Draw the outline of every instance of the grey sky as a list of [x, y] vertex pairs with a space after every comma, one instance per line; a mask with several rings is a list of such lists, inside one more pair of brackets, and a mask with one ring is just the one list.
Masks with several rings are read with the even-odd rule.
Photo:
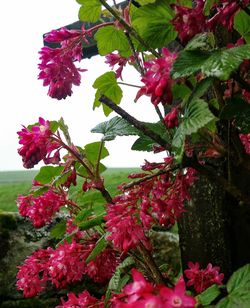
[[[47, 120], [57, 120], [62, 116], [69, 127], [73, 142], [81, 147], [90, 142], [99, 140], [99, 134], [90, 134], [90, 129], [100, 122], [107, 120], [101, 109], [91, 110], [94, 96], [93, 82], [100, 75], [110, 69], [104, 63], [104, 59], [96, 56], [90, 60], [85, 60], [80, 63], [81, 67], [89, 70], [82, 74], [82, 83], [80, 87], [74, 87], [72, 96], [62, 101], [54, 100], [47, 96], [47, 88], [42, 87], [42, 81], [37, 80], [38, 71], [37, 67], [38, 61], [38, 52], [42, 46], [42, 34], [73, 22], [77, 20], [79, 5], [73, 0], [48, 0], [38, 1], [24, 0], [0, 1], [1, 44], [0, 55], [1, 79], [1, 87], [0, 140], [1, 144], [0, 159], [0, 170], [13, 170], [22, 169], [21, 157], [17, 154], [18, 140], [16, 132], [21, 129], [21, 124], [26, 125], [36, 122], [40, 116]], [[145, 152], [134, 152], [129, 150], [136, 137], [122, 137], [106, 144], [111, 155], [103, 161], [105, 165], [112, 167], [140, 166], [143, 162], [144, 158], [155, 161], [159, 157]], [[157, 117], [153, 107], [148, 98], [142, 99], [136, 103], [132, 102], [138, 89], [123, 87], [125, 91], [121, 106], [126, 109], [137, 118], [144, 121], [156, 121]], [[130, 68], [124, 72], [124, 80], [139, 85], [140, 77]], [[112, 113], [109, 118], [116, 115]]]

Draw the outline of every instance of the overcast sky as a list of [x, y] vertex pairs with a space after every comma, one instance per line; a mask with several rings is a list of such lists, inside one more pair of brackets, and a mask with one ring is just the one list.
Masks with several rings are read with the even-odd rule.
[[[104, 63], [104, 58], [96, 56], [91, 59], [83, 60], [79, 65], [89, 70], [82, 74], [82, 86], [73, 88], [73, 95], [65, 100], [58, 101], [47, 96], [47, 88], [42, 86], [42, 81], [37, 79], [38, 71], [37, 67], [38, 61], [38, 52], [43, 45], [42, 35], [50, 30], [59, 28], [77, 20], [79, 5], [73, 0], [44, 0], [40, 1], [24, 0], [0, 1], [1, 45], [0, 51], [1, 87], [0, 139], [1, 143], [0, 160], [0, 171], [7, 170], [23, 170], [21, 158], [17, 153], [18, 143], [17, 131], [21, 129], [21, 125], [28, 125], [37, 121], [39, 116], [47, 120], [57, 120], [62, 116], [69, 127], [73, 142], [77, 145], [82, 146], [87, 143], [100, 140], [99, 134], [91, 134], [89, 130], [99, 123], [107, 120], [100, 109], [92, 110], [94, 91], [92, 84], [98, 76], [109, 70], [108, 66]], [[136, 137], [122, 137], [106, 144], [111, 155], [102, 162], [110, 167], [127, 167], [140, 166], [145, 158], [156, 161], [157, 156], [144, 152], [135, 152], [130, 149]], [[143, 99], [136, 103], [132, 102], [138, 89], [123, 87], [126, 92], [120, 105], [140, 120], [154, 122], [157, 118], [149, 99]], [[136, 84], [140, 84], [140, 78], [131, 68], [124, 72], [124, 80]], [[113, 112], [109, 118], [115, 116]]]

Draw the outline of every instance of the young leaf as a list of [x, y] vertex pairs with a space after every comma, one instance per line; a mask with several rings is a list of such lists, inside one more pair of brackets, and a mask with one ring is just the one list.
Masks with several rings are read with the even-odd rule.
[[84, 209], [79, 212], [76, 216], [74, 220], [74, 223], [78, 223], [83, 221], [92, 214], [93, 210], [90, 208], [86, 209]]
[[103, 220], [104, 214], [102, 214], [93, 218], [82, 222], [78, 224], [78, 227], [82, 230], [87, 230], [96, 226], [102, 225], [101, 224], [105, 221]]
[[90, 163], [91, 163], [95, 166], [97, 164], [98, 160], [98, 158], [103, 159], [109, 155], [109, 153], [106, 147], [104, 146], [102, 146], [102, 151], [101, 149], [100, 158], [99, 155], [99, 150], [101, 146], [101, 142], [95, 142], [85, 145], [85, 151], [86, 157]]
[[113, 26], [107, 26], [102, 28], [101, 28], [96, 32], [95, 37], [97, 44], [99, 54], [103, 56], [108, 54], [116, 50], [123, 56], [127, 57], [133, 54], [131, 50], [127, 39], [126, 36], [123, 31]]
[[157, 0], [153, 3], [150, 3], [139, 8], [133, 12], [132, 17], [132, 25], [137, 31], [144, 40], [153, 48], [159, 48], [165, 46], [176, 38], [177, 34], [172, 25], [170, 21], [174, 16], [173, 10], [170, 8], [168, 0]]
[[86, 263], [88, 263], [93, 260], [107, 247], [108, 243], [106, 239], [105, 238], [106, 234], [104, 234], [96, 243], [95, 247], [94, 248], [89, 255], [86, 260]]
[[198, 301], [201, 305], [205, 306], [211, 304], [211, 302], [215, 300], [220, 294], [220, 292], [219, 288], [217, 284], [215, 284], [210, 287], [197, 296]]
[[49, 183], [58, 176], [60, 175], [64, 168], [65, 167], [59, 166], [55, 167], [51, 166], [42, 166], [38, 174], [36, 175], [35, 180], [42, 184], [47, 184]]
[[[107, 72], [102, 75], [96, 79], [93, 85], [93, 88], [97, 89], [94, 105], [94, 108], [100, 106], [99, 98], [103, 95], [107, 96], [111, 100], [118, 105], [120, 102], [122, 98], [122, 91], [117, 82], [114, 72]], [[106, 117], [113, 110], [109, 109], [108, 113], [105, 113]]]
[[93, 133], [99, 133], [103, 134], [103, 136], [102, 140], [106, 141], [110, 141], [115, 139], [118, 136], [120, 136], [139, 135], [139, 131], [133, 126], [124, 119], [118, 116], [117, 116], [107, 121], [103, 122], [99, 124], [90, 131]]
[[99, 0], [82, 0], [80, 1], [82, 5], [80, 8], [78, 16], [79, 18], [79, 20], [86, 22], [95, 22], [99, 20], [100, 18], [101, 13], [102, 9], [101, 8], [101, 4]]

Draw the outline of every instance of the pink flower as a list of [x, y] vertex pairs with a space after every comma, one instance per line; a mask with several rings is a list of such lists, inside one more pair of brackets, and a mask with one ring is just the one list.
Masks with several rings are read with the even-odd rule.
[[176, 307], [185, 308], [190, 308], [195, 307], [196, 301], [192, 296], [186, 295], [186, 291], [184, 279], [181, 277], [178, 281], [174, 288], [172, 289], [165, 287], [161, 287], [160, 290], [160, 294], [164, 301], [164, 308], [178, 308]]
[[89, 292], [85, 290], [77, 296], [73, 293], [72, 292], [68, 293], [68, 300], [66, 301], [63, 300], [65, 299], [61, 299], [62, 303], [62, 305], [55, 307], [58, 308], [66, 308], [79, 307], [83, 308], [92, 307], [101, 307], [98, 303], [98, 299], [97, 299], [89, 294]]
[[167, 128], [171, 128], [178, 127], [179, 124], [178, 119], [178, 110], [175, 106], [165, 117], [164, 120]]
[[132, 62], [136, 61], [134, 56], [131, 56], [127, 58], [120, 56], [120, 54], [111, 53], [107, 55], [106, 54], [106, 59], [105, 63], [109, 64], [109, 65], [113, 70], [115, 65], [118, 65], [118, 69], [116, 69], [116, 78], [121, 78], [122, 80], [122, 73], [123, 69], [129, 61]]
[[173, 5], [171, 6], [175, 9], [176, 15], [172, 21], [171, 20], [172, 23], [179, 35], [180, 40], [184, 43], [188, 42], [189, 40], [197, 34], [203, 32], [205, 29], [206, 23], [206, 19], [203, 13], [204, 1], [202, 0], [197, 0], [195, 8], [190, 8], [177, 5]]
[[19, 195], [17, 199], [17, 203], [20, 215], [24, 217], [29, 217], [35, 227], [39, 228], [45, 225], [46, 223], [51, 222], [52, 218], [56, 212], [58, 212], [60, 208], [66, 203], [65, 197], [56, 193], [51, 189], [40, 196], [36, 197], [32, 195], [25, 196]]
[[186, 276], [189, 280], [187, 284], [187, 286], [194, 286], [194, 288], [197, 293], [201, 293], [209, 287], [214, 284], [222, 284], [222, 281], [224, 277], [224, 274], [220, 273], [219, 274], [220, 268], [216, 266], [214, 268], [211, 263], [208, 264], [206, 269], [200, 269], [200, 265], [198, 262], [194, 263], [190, 262], [188, 263], [189, 269], [185, 270], [184, 272]]
[[241, 141], [244, 146], [246, 153], [250, 155], [250, 133], [246, 134], [239, 134], [239, 137]]
[[39, 74], [38, 79], [43, 79], [43, 86], [49, 86], [48, 95], [59, 100], [64, 99], [72, 94], [72, 85], [80, 86], [81, 78], [80, 72], [87, 71], [76, 67], [73, 62], [77, 60], [80, 61], [82, 57], [82, 42], [88, 43], [87, 37], [87, 33], [84, 29], [80, 30], [69, 30], [65, 28], [58, 30], [54, 30], [48, 34], [45, 38], [46, 41], [60, 43], [61, 47], [53, 49], [48, 47], [43, 47], [39, 53], [41, 62], [38, 66], [41, 71]]
[[167, 48], [162, 48], [163, 57], [161, 58], [152, 60], [144, 63], [147, 70], [146, 74], [142, 77], [141, 81], [145, 84], [138, 92], [135, 100], [138, 100], [142, 95], [146, 95], [151, 97], [151, 101], [155, 106], [162, 102], [162, 104], [171, 104], [172, 100], [172, 94], [171, 90], [173, 82], [170, 76], [170, 71], [173, 63], [177, 56], [176, 53], [169, 52]]
[[[25, 127], [20, 131], [16, 132], [18, 133], [20, 139], [18, 143], [22, 145], [22, 147], [18, 149], [18, 154], [22, 156], [23, 164], [25, 168], [33, 168], [36, 164], [42, 160], [46, 163], [52, 163], [50, 162], [58, 163], [60, 159], [59, 152], [60, 145], [57, 141], [52, 141], [51, 136], [52, 138], [52, 132], [50, 129], [50, 122], [45, 120], [40, 117], [37, 125], [33, 125], [30, 129]], [[55, 152], [53, 157], [50, 156], [54, 150], [59, 150]]]

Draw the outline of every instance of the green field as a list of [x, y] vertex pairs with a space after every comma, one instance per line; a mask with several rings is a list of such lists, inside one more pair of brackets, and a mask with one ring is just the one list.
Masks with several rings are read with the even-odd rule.
[[[32, 179], [34, 178], [38, 171], [36, 170], [28, 171], [16, 171], [0, 172], [0, 210], [7, 211], [17, 211], [16, 203], [16, 199], [19, 194], [23, 195], [28, 193], [31, 186]], [[120, 183], [124, 182], [128, 182], [127, 175], [133, 172], [138, 172], [138, 169], [134, 168], [111, 168], [103, 173], [105, 180], [107, 190], [111, 193], [112, 197], [117, 191], [117, 187]], [[98, 192], [94, 191], [90, 191], [82, 197], [81, 190], [82, 181], [77, 186], [73, 188], [76, 197], [81, 203], [84, 202], [93, 203], [91, 202], [99, 203], [103, 202], [102, 195]]]

